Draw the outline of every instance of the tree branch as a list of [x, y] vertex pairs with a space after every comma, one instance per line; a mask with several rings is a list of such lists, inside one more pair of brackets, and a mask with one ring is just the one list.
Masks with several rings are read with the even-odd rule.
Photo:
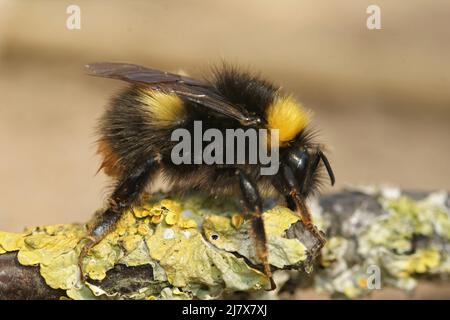
[[[252, 298], [267, 281], [261, 271], [248, 233], [247, 222], [242, 223], [229, 199], [211, 201], [203, 197], [190, 196], [184, 199], [168, 200], [163, 197], [125, 216], [113, 235], [105, 239], [85, 261], [84, 268], [88, 276], [87, 282], [81, 282], [75, 263], [80, 249], [76, 242], [85, 234], [85, 226], [75, 225], [51, 226], [31, 229], [22, 235], [0, 234], [0, 251], [13, 251], [0, 255], [0, 299], [54, 299], [64, 296], [76, 299], [97, 298], [157, 298], [161, 299], [218, 297], [223, 293], [248, 292]], [[411, 290], [415, 286], [417, 279], [426, 278], [442, 279], [448, 276], [450, 231], [449, 198], [447, 193], [420, 193], [402, 192], [396, 189], [376, 188], [345, 191], [323, 196], [312, 204], [313, 219], [327, 235], [328, 241], [323, 250], [318, 241], [290, 211], [280, 207], [267, 211], [265, 217], [272, 265], [276, 269], [293, 269], [301, 272], [286, 271], [289, 276], [279, 287], [284, 291], [311, 285], [336, 297], [356, 298], [369, 294], [367, 267], [375, 265], [381, 271], [381, 284]], [[312, 277], [305, 274], [314, 264], [322, 266], [315, 269]]]
[[[86, 232], [85, 225], [66, 225], [46, 226], [30, 229], [21, 234], [0, 232], [0, 252], [5, 251], [0, 260], [0, 299], [53, 299], [59, 297], [69, 297], [74, 299], [107, 298], [141, 299], [146, 298], [170, 299], [175, 298], [191, 299], [196, 298], [218, 297], [225, 292], [262, 290], [268, 283], [255, 252], [250, 232], [250, 224], [237, 213], [240, 209], [228, 199], [219, 199], [212, 202], [203, 195], [191, 195], [181, 199], [170, 199], [162, 195], [155, 195], [152, 202], [148, 201], [124, 215], [113, 232], [97, 245], [83, 261], [83, 270], [87, 280], [83, 282], [77, 263]], [[284, 207], [276, 207], [264, 213], [268, 243], [272, 253], [269, 261], [275, 269], [309, 270], [322, 245], [315, 235], [308, 230], [294, 213]]]

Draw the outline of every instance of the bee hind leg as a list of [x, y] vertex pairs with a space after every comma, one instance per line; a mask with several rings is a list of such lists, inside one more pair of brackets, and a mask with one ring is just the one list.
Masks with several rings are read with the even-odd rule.
[[87, 236], [83, 237], [78, 243], [82, 243], [82, 246], [80, 254], [78, 258], [78, 265], [81, 273], [81, 277], [84, 281], [86, 278], [83, 272], [83, 262], [85, 258], [88, 254], [91, 248], [92, 248], [103, 240], [113, 229], [117, 222], [120, 218], [123, 211], [110, 207], [95, 217], [94, 221], [88, 228]]
[[157, 168], [157, 158], [150, 158], [127, 172], [123, 176], [116, 185], [114, 190], [108, 201], [107, 209], [100, 214], [96, 216], [93, 223], [89, 226], [87, 236], [79, 241], [84, 242], [78, 260], [82, 279], [86, 279], [83, 270], [83, 263], [84, 259], [88, 254], [90, 250], [102, 240], [112, 231], [124, 212], [129, 209], [137, 202], [144, 190], [150, 178]]

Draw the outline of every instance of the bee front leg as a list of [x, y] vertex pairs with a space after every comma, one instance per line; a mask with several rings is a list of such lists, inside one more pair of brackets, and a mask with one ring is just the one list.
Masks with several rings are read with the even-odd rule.
[[286, 197], [287, 199], [288, 207], [293, 211], [297, 213], [301, 218], [303, 223], [310, 232], [319, 240], [323, 246], [327, 241], [324, 233], [316, 227], [313, 223], [310, 211], [305, 202], [305, 199], [301, 196], [295, 191], [293, 191]]
[[256, 251], [258, 257], [263, 264], [265, 273], [270, 280], [270, 290], [275, 290], [276, 285], [272, 277], [272, 272], [268, 260], [268, 255], [267, 242], [262, 214], [262, 202], [256, 185], [246, 174], [239, 170], [237, 172], [239, 179], [240, 188], [244, 204], [248, 212], [251, 213], [252, 218], [251, 223], [251, 235], [255, 243]]
[[124, 212], [132, 207], [137, 201], [147, 185], [150, 178], [157, 168], [157, 158], [151, 158], [130, 170], [124, 173], [122, 178], [120, 179], [108, 201], [108, 206], [106, 210], [97, 216], [92, 224], [88, 227], [88, 235], [80, 241], [86, 241], [81, 251], [78, 262], [82, 276], [84, 279], [83, 268], [83, 261], [89, 250], [97, 244], [110, 233]]
[[[306, 198], [305, 194], [302, 194], [300, 190], [304, 189], [305, 179], [299, 182], [295, 175], [293, 170], [288, 166], [284, 165], [280, 168], [280, 172], [274, 179], [274, 185], [278, 190], [278, 191], [285, 196], [288, 207], [299, 215], [303, 223], [308, 230], [320, 241], [323, 246], [327, 242], [324, 233], [319, 230], [313, 223], [311, 215], [308, 207], [306, 204]], [[305, 178], [310, 180], [310, 177]]]

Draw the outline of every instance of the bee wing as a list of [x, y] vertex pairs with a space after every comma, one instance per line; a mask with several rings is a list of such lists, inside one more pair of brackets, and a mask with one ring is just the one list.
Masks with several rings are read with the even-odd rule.
[[238, 120], [242, 125], [250, 125], [257, 124], [259, 120], [249, 116], [243, 109], [229, 103], [226, 99], [216, 92], [210, 84], [187, 77], [141, 66], [132, 64], [104, 62], [99, 62], [86, 65], [88, 74], [96, 76], [123, 80], [129, 82], [152, 86], [165, 91], [172, 92], [189, 101], [205, 107], [218, 114]]
[[132, 64], [105, 62], [87, 64], [86, 67], [88, 74], [95, 76], [111, 78], [132, 82], [138, 82], [147, 84], [168, 83], [174, 82], [179, 83], [186, 83], [190, 85], [201, 86], [205, 86], [206, 84], [200, 81], [187, 77], [162, 71], [148, 68], [141, 66]]

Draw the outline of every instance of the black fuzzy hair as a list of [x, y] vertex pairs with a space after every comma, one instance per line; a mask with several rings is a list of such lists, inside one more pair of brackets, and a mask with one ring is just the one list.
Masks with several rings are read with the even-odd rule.
[[259, 76], [231, 65], [223, 63], [220, 67], [212, 67], [212, 84], [221, 95], [225, 97], [234, 104], [244, 106], [251, 112], [260, 113], [264, 111], [264, 108], [271, 104], [279, 89], [271, 83], [259, 77]]

